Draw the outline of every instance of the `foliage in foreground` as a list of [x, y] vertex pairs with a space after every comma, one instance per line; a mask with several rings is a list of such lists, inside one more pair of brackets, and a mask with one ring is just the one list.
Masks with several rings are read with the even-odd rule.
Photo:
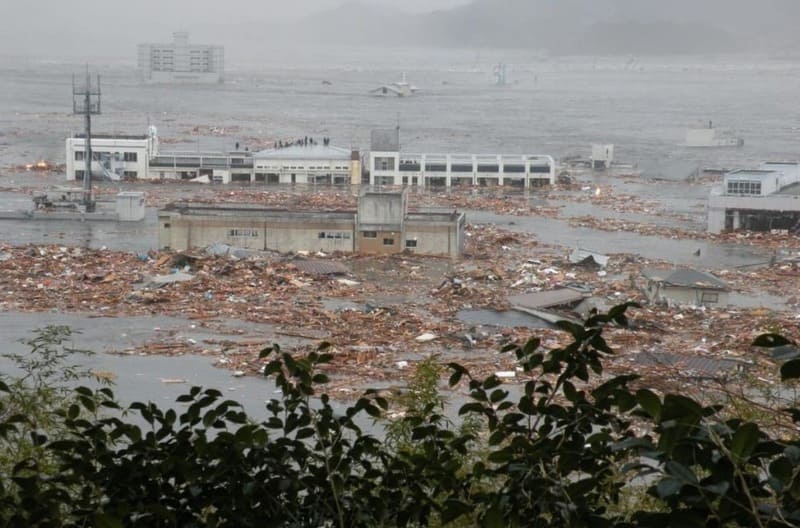
[[[635, 375], [602, 378], [602, 358], [613, 353], [601, 335], [606, 325], [626, 325], [626, 304], [579, 324], [559, 323], [574, 339], [567, 347], [543, 352], [537, 339], [504, 350], [515, 355], [528, 383], [513, 393], [495, 376], [477, 380], [461, 365], [451, 364], [450, 384], [467, 383], [470, 399], [458, 412], [473, 425], [455, 428], [443, 415], [439, 400], [431, 393], [421, 399], [430, 403], [409, 409], [392, 442], [384, 442], [362, 431], [359, 425], [384, 415], [389, 402], [370, 391], [343, 412], [336, 412], [321, 388], [328, 379], [318, 368], [333, 360], [324, 347], [304, 358], [295, 358], [275, 347], [262, 352], [271, 359], [264, 372], [273, 378], [282, 394], [266, 403], [269, 417], [264, 423], [251, 423], [238, 403], [224, 399], [218, 391], [195, 388], [179, 399], [181, 410], [163, 409], [151, 403], [134, 403], [123, 412], [95, 416], [98, 404], [121, 410], [108, 390], [77, 389], [69, 405], [55, 408], [64, 430], [51, 439], [43, 431], [31, 430], [30, 441], [47, 456], [26, 457], [0, 476], [0, 526], [414, 526], [443, 525], [591, 527], [616, 526], [800, 526], [800, 440], [773, 437], [755, 423], [723, 418], [720, 406], [704, 406], [685, 396], [631, 388]], [[25, 415], [8, 411], [16, 388], [0, 382], [0, 446], [11, 449], [28, 423]], [[756, 346], [796, 350], [796, 345], [774, 334], [758, 339]], [[782, 379], [800, 378], [800, 358], [783, 364]], [[785, 409], [793, 421], [800, 421], [800, 409]], [[631, 494], [645, 488], [648, 500]]]

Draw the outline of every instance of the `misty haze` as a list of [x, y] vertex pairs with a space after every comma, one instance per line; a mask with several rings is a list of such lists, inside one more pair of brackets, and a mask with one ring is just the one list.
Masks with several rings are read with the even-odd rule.
[[[382, 440], [413, 406], [421, 375], [443, 396], [442, 412], [460, 425], [459, 406], [471, 398], [465, 382], [448, 387], [448, 361], [463, 363], [478, 377], [493, 376], [513, 398], [521, 399], [530, 376], [503, 347], [537, 337], [544, 353], [570, 342], [561, 320], [579, 324], [594, 313], [631, 301], [631, 329], [609, 324], [602, 331], [617, 354], [603, 358], [604, 376], [635, 374], [660, 397], [673, 392], [711, 403], [772, 391], [752, 405], [754, 415], [792, 405], [779, 370], [791, 353], [770, 354], [750, 346], [758, 334], [775, 332], [796, 340], [800, 294], [800, 2], [793, 0], [359, 0], [102, 1], [8, 0], [0, 3], [0, 328], [0, 343], [15, 353], [29, 350], [20, 341], [48, 324], [80, 330], [69, 341], [99, 354], [81, 360], [109, 380], [123, 405], [142, 400], [185, 411], [174, 399], [199, 384], [239, 401], [254, 421], [269, 418], [263, 401], [287, 396], [264, 376], [263, 346], [275, 342], [292, 355], [305, 356], [323, 342], [331, 344], [332, 362], [323, 368], [337, 413], [371, 388], [401, 409], [357, 424]], [[18, 376], [19, 363], [2, 356], [0, 375]], [[584, 476], [583, 469], [562, 477], [571, 484]], [[0, 478], [7, 465], [0, 434]], [[347, 525], [320, 516], [319, 526]], [[570, 390], [591, 390], [595, 377]], [[481, 513], [460, 517], [469, 526]]]

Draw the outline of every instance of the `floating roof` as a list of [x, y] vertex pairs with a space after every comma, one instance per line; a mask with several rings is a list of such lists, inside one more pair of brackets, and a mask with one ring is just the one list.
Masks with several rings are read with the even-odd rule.
[[675, 270], [644, 270], [643, 275], [648, 279], [674, 286], [693, 288], [699, 288], [725, 290], [729, 289], [727, 284], [711, 274], [695, 270], [685, 269], [677, 269]]
[[571, 304], [576, 303], [584, 299], [585, 295], [578, 291], [568, 288], [561, 288], [552, 290], [523, 294], [515, 295], [508, 298], [509, 303], [516, 308], [531, 309], [542, 309]]

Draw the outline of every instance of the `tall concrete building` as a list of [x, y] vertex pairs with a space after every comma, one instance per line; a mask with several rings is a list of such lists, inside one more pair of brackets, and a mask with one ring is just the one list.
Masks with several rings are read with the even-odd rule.
[[220, 83], [224, 81], [224, 50], [223, 46], [190, 44], [188, 33], [184, 32], [174, 32], [173, 37], [173, 42], [169, 44], [139, 44], [138, 49], [138, 69], [142, 81], [152, 83]]

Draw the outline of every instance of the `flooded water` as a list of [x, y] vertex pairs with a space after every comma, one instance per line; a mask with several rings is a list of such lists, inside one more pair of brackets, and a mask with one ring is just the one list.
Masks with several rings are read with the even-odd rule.
[[[612, 232], [570, 227], [567, 221], [535, 216], [528, 217], [501, 215], [484, 211], [468, 211], [467, 216], [469, 222], [475, 224], [494, 224], [516, 232], [534, 233], [540, 242], [558, 246], [587, 248], [604, 253], [622, 253], [638, 255], [648, 259], [663, 260], [677, 264], [720, 269], [768, 262], [771, 254], [769, 250], [747, 246], [741, 246], [730, 244], [718, 244], [700, 240], [684, 240], [642, 235], [626, 231]], [[699, 248], [700, 256], [694, 254]]]
[[[257, 139], [328, 135], [334, 144], [368, 149], [371, 128], [401, 125], [402, 150], [413, 152], [517, 153], [588, 156], [591, 143], [615, 143], [618, 159], [641, 165], [646, 175], [679, 181], [694, 167], [743, 167], [766, 159], [797, 159], [800, 136], [796, 98], [800, 87], [800, 62], [756, 56], [694, 56], [638, 58], [639, 71], [626, 70], [627, 57], [543, 57], [523, 50], [450, 50], [329, 48], [266, 56], [259, 64], [238, 64], [236, 57], [226, 57], [228, 83], [216, 86], [141, 86], [135, 79], [135, 53], [121, 59], [89, 61], [103, 77], [103, 113], [92, 121], [97, 132], [144, 133], [150, 123], [158, 127], [164, 149], [222, 149]], [[85, 65], [46, 60], [0, 60], [0, 167], [43, 159], [64, 162], [64, 138], [83, 127], [81, 119], [70, 112], [71, 75]], [[469, 210], [466, 217], [471, 224], [495, 224], [517, 232], [532, 232], [543, 244], [588, 248], [607, 253], [628, 253], [694, 267], [722, 269], [769, 261], [769, 252], [748, 247], [570, 227], [566, 221], [539, 217], [506, 216]], [[193, 383], [216, 387], [244, 402], [249, 412], [257, 412], [274, 389], [265, 380], [232, 378], [228, 371], [214, 368], [206, 357], [134, 357], [100, 354], [92, 358], [93, 366], [117, 373], [117, 391], [123, 399], [146, 397], [167, 403]], [[0, 221], [0, 244], [50, 243], [140, 252], [157, 246], [156, 211], [149, 209], [144, 223]], [[75, 343], [98, 351], [123, 349], [169, 325], [191, 336], [187, 321], [125, 318], [99, 320], [76, 315], [0, 313], [0, 343], [9, 350], [19, 350], [16, 340], [46, 324], [66, 324], [82, 330]], [[657, 201], [670, 213], [690, 215], [688, 226], [701, 229], [707, 186], [650, 182], [633, 178], [614, 183], [621, 191]], [[689, 123], [710, 119], [720, 126], [736, 128], [746, 140], [742, 149], [689, 150], [681, 146]], [[379, 98], [368, 96], [368, 90], [397, 78], [403, 71], [421, 92], [412, 98]], [[513, 67], [516, 84], [502, 87], [492, 85], [492, 67], [499, 59]], [[0, 193], [0, 211], [29, 207], [29, 197], [18, 193]], [[3, 188], [38, 177], [1, 168], [0, 184]], [[516, 324], [516, 314], [469, 314], [481, 323]], [[590, 206], [569, 205], [567, 214], [621, 217]], [[775, 302], [775, 298], [739, 296], [736, 303]], [[160, 378], [187, 378], [187, 386], [163, 384]], [[204, 133], [197, 126], [225, 128], [224, 135]], [[607, 183], [608, 175], [592, 175], [597, 184]], [[646, 220], [638, 215], [624, 214], [630, 221]]]

